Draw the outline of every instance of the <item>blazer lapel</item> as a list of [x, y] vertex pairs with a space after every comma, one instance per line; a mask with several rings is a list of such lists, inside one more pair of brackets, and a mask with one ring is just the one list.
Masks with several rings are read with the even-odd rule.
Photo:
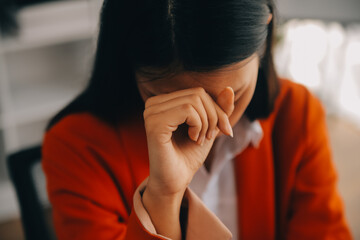
[[274, 172], [271, 135], [263, 125], [264, 137], [261, 142], [259, 148], [254, 148], [250, 145], [248, 148], [235, 158], [235, 167], [236, 189], [238, 198], [238, 218], [240, 239], [244, 240], [251, 239], [261, 239], [263, 240], [275, 238], [275, 202], [274, 179]]

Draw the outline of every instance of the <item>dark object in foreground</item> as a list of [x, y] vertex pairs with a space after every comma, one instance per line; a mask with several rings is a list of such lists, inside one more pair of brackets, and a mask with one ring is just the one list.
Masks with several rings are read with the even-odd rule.
[[46, 219], [44, 212], [44, 209], [39, 198], [32, 172], [34, 166], [41, 163], [41, 146], [35, 146], [30, 148], [19, 151], [9, 155], [7, 159], [7, 164], [10, 176], [15, 188], [20, 208], [22, 222], [25, 238], [28, 240], [36, 239], [49, 240], [54, 239], [50, 225]]

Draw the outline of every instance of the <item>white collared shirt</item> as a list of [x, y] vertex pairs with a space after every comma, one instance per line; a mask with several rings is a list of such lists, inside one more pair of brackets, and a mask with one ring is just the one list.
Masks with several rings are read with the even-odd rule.
[[232, 159], [239, 154], [251, 143], [254, 147], [258, 147], [263, 136], [263, 131], [259, 122], [259, 121], [250, 122], [246, 117], [242, 117], [233, 128], [234, 138], [224, 135], [218, 137], [213, 146], [214, 150], [213, 160], [209, 173], [204, 165], [196, 172], [189, 186], [202, 200], [207, 207], [217, 216], [232, 233], [234, 240], [239, 239], [238, 229], [237, 202], [234, 169], [234, 165]]

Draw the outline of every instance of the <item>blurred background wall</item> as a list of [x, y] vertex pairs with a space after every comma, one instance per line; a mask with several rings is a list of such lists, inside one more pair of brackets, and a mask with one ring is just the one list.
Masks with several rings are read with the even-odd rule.
[[[98, 27], [98, 17], [101, 0], [63, 0], [46, 2], [42, 0], [40, 4], [30, 4], [20, 9], [16, 15], [18, 27], [18, 35], [6, 35], [4, 31], [0, 37], [0, 239], [23, 239], [20, 229], [19, 212], [15, 194], [6, 170], [5, 159], [8, 154], [34, 145], [41, 144], [43, 131], [48, 119], [71, 100], [85, 85], [90, 73], [95, 46]], [[339, 177], [339, 190], [343, 197], [346, 208], [346, 214], [355, 239], [360, 239], [360, 168], [360, 0], [355, 0], [277, 0], [280, 17], [275, 54], [275, 61], [279, 75], [306, 85], [323, 102], [328, 114], [328, 127], [333, 148], [333, 154]], [[39, 189], [44, 205], [48, 205], [44, 188], [44, 180], [40, 168], [35, 168]], [[4, 26], [4, 16], [12, 13], [13, 9], [0, 12], [0, 26]]]
[[275, 49], [275, 61], [279, 75], [305, 85], [320, 99], [326, 108], [328, 126], [334, 159], [338, 172], [338, 187], [344, 201], [348, 221], [355, 239], [360, 239], [360, 149], [360, 11], [360, 1], [356, 0], [318, 0], [314, 1], [306, 0], [301, 1], [289, 0], [277, 0], [281, 19], [278, 31], [278, 43]]
[[359, 12], [360, 8], [360, 1], [356, 0], [304, 0], [300, 1], [294, 0], [275, 0], [278, 9], [283, 19], [291, 19], [296, 18], [307, 19], [305, 18], [314, 19], [320, 19], [326, 21], [337, 21], [343, 23], [351, 23], [360, 21], [360, 16]]

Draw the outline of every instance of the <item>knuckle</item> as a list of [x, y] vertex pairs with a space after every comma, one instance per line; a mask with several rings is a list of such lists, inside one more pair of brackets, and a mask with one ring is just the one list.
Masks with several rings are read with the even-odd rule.
[[191, 102], [195, 104], [201, 104], [201, 99], [199, 95], [194, 94], [189, 98], [191, 98]]
[[146, 119], [145, 117], [145, 113], [144, 111], [144, 116], [145, 124], [149, 125], [153, 122], [154, 116], [155, 115], [146, 114]]
[[215, 128], [215, 127], [217, 124], [218, 120], [216, 115], [212, 115], [209, 119], [209, 124], [210, 128]]
[[148, 116], [145, 122], [145, 127], [147, 131], [148, 132], [152, 132], [157, 128], [155, 127], [159, 124], [158, 123], [156, 115], [152, 115]]
[[190, 103], [186, 103], [181, 106], [182, 110], [187, 111], [192, 111], [193, 108], [191, 104]]
[[148, 109], [145, 109], [143, 113], [143, 117], [145, 121], [146, 120], [150, 114], [150, 113]]
[[202, 127], [201, 121], [199, 120], [197, 125], [193, 127], [196, 129], [197, 133], [201, 133]]
[[149, 97], [145, 102], [145, 108], [149, 107], [149, 106], [153, 105], [154, 101], [154, 97]]
[[208, 121], [204, 121], [202, 125], [203, 125], [203, 130], [204, 132], [207, 131], [207, 130], [209, 126]]
[[206, 92], [204, 88], [200, 87], [196, 87], [195, 90], [195, 92], [199, 95], [204, 95]]
[[152, 127], [152, 122], [150, 121], [145, 121], [145, 128], [148, 133], [150, 130], [150, 129], [154, 129]]

